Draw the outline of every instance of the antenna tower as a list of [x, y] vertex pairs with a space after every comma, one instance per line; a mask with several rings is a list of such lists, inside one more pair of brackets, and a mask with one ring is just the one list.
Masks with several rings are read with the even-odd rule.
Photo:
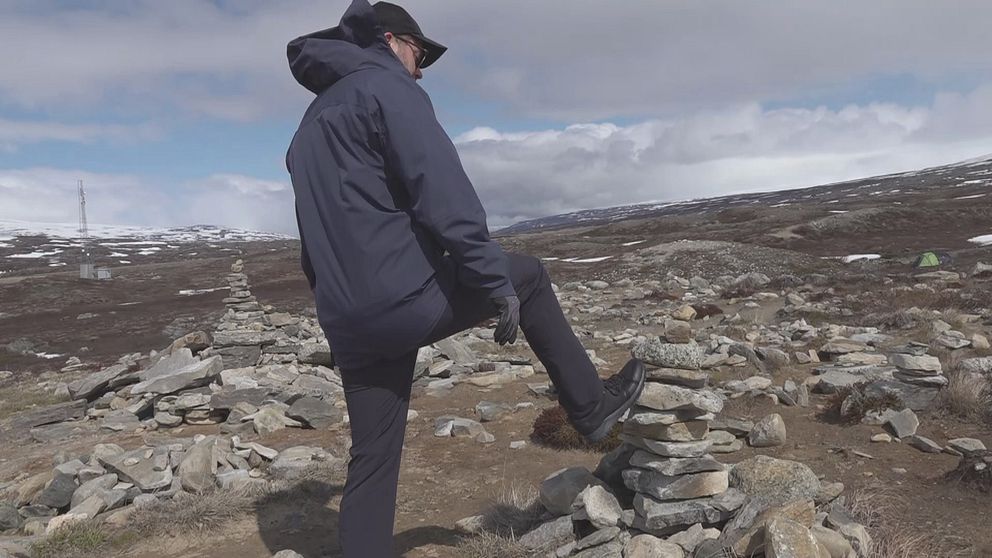
[[80, 265], [80, 278], [85, 279], [94, 279], [96, 275], [89, 247], [89, 237], [86, 213], [86, 201], [84, 185], [82, 180], [78, 180], [79, 218], [79, 231], [82, 247]]

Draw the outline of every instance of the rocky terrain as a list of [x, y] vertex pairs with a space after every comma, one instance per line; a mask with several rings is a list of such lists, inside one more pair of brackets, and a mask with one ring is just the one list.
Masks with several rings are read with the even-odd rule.
[[[992, 232], [988, 161], [964, 164], [801, 191], [699, 202], [672, 215], [621, 211], [600, 220], [567, 221], [498, 237], [503, 246], [543, 257], [574, 329], [605, 377], [634, 355], [649, 364], [649, 383], [608, 453], [547, 448], [532, 432], [536, 417], [555, 405], [553, 388], [525, 342], [499, 348], [489, 323], [421, 349], [399, 494], [396, 545], [405, 556], [776, 556], [992, 556], [992, 538], [984, 524], [992, 493], [992, 388], [992, 289], [992, 250], [982, 238]], [[112, 282], [81, 282], [71, 270], [19, 264], [0, 280], [0, 556], [335, 556], [334, 528], [348, 446], [347, 414], [333, 357], [317, 325], [293, 240], [239, 237], [231, 241], [164, 250], [116, 270]], [[924, 248], [947, 251], [953, 260], [937, 269], [913, 269], [910, 263]], [[46, 248], [53, 238], [34, 234], [6, 239], [17, 250]], [[909, 205], [900, 194], [927, 201]]]

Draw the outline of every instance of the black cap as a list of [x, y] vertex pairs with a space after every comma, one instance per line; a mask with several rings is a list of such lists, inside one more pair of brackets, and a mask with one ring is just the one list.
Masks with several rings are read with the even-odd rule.
[[382, 28], [384, 32], [389, 32], [395, 35], [409, 35], [418, 39], [426, 49], [427, 54], [421, 68], [426, 68], [435, 62], [448, 48], [424, 36], [418, 24], [403, 7], [387, 2], [378, 2], [372, 6]]

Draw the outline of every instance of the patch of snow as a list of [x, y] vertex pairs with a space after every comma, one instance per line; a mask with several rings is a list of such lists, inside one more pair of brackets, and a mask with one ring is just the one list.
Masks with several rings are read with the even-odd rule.
[[988, 235], [984, 235], [978, 236], [968, 239], [968, 241], [974, 243], [978, 244], [982, 246], [992, 245], [992, 234]]
[[216, 287], [218, 288], [198, 289], [192, 289], [182, 290], [178, 291], [178, 295], [183, 296], [191, 296], [213, 292], [228, 288], [230, 287]]
[[981, 184], [985, 182], [984, 180], [968, 180], [961, 183], [961, 185], [977, 184]]
[[115, 257], [119, 258], [120, 257], [126, 257], [130, 255], [126, 253], [116, 252], [116, 251], [112, 253], [107, 256], [112, 258]]
[[623, 243], [620, 245], [626, 247], [637, 245], [646, 242], [646, 240], [637, 240], [639, 241], [634, 241]]
[[162, 249], [159, 247], [154, 247], [152, 248], [148, 248], [138, 251], [137, 254], [142, 255], [153, 255]]
[[143, 302], [138, 301], [136, 302], [132, 302], [120, 303], [119, 306], [128, 306], [140, 304]]
[[65, 262], [58, 262], [56, 263], [51, 263], [47, 266], [52, 267], [59, 267], [67, 265]]
[[[96, 239], [133, 239], [138, 242], [146, 241], [161, 245], [202, 241], [221, 242], [237, 242], [294, 240], [295, 237], [282, 234], [226, 228], [206, 225], [169, 228], [95, 224], [89, 224], [88, 231], [90, 237]], [[78, 239], [80, 235], [77, 223], [50, 223], [0, 219], [0, 240], [11, 240], [15, 237], [24, 236], [42, 236]]]
[[65, 356], [64, 354], [60, 354], [48, 353], [43, 352], [39, 353], [35, 352], [36, 353], [30, 353], [37, 357], [51, 360], [52, 359], [60, 358]]
[[843, 214], [849, 212], [846, 210], [829, 210], [829, 213], [838, 214]]
[[167, 245], [167, 242], [155, 241], [129, 241], [125, 242], [106, 242], [98, 243], [102, 246], [111, 247], [136, 246], [160, 246]]
[[23, 254], [15, 254], [7, 256], [7, 258], [16, 259], [38, 259], [44, 257], [54, 256], [63, 252], [61, 249], [57, 249], [50, 252], [42, 252], [40, 251]]
[[987, 194], [974, 194], [976, 195], [972, 195], [957, 197], [953, 199], [957, 200], [963, 200], [980, 198], [985, 196]]
[[543, 257], [545, 258], [540, 258], [544, 261], [556, 261], [560, 259], [557, 257]]
[[606, 257], [583, 258], [568, 258], [561, 261], [572, 263], [595, 263], [604, 261], [612, 258], [614, 256], [604, 256]]
[[851, 263], [857, 261], [865, 261], [876, 260], [881, 258], [881, 254], [854, 254], [841, 257], [841, 261], [844, 263]]
[[133, 263], [129, 260], [118, 260], [120, 264], [130, 264]]
[[0, 242], [0, 248], [6, 248], [13, 247], [13, 244], [6, 243], [4, 242]]

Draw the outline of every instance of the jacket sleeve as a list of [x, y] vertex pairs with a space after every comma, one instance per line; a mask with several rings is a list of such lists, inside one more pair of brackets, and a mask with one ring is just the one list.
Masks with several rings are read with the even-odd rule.
[[387, 170], [401, 181], [409, 196], [414, 219], [434, 235], [459, 266], [459, 281], [468, 286], [489, 292], [491, 298], [516, 295], [510, 279], [507, 258], [498, 245], [490, 237], [486, 222], [486, 214], [476, 193], [462, 166], [454, 145], [437, 120], [427, 94], [410, 79], [397, 75], [389, 80], [388, 88], [377, 94], [384, 154]]
[[315, 273], [309, 255], [305, 238], [303, 232], [303, 228], [299, 216], [299, 211], [297, 208], [296, 215], [300, 234], [301, 250], [301, 266], [308, 281], [311, 291], [315, 290], [316, 282]]

